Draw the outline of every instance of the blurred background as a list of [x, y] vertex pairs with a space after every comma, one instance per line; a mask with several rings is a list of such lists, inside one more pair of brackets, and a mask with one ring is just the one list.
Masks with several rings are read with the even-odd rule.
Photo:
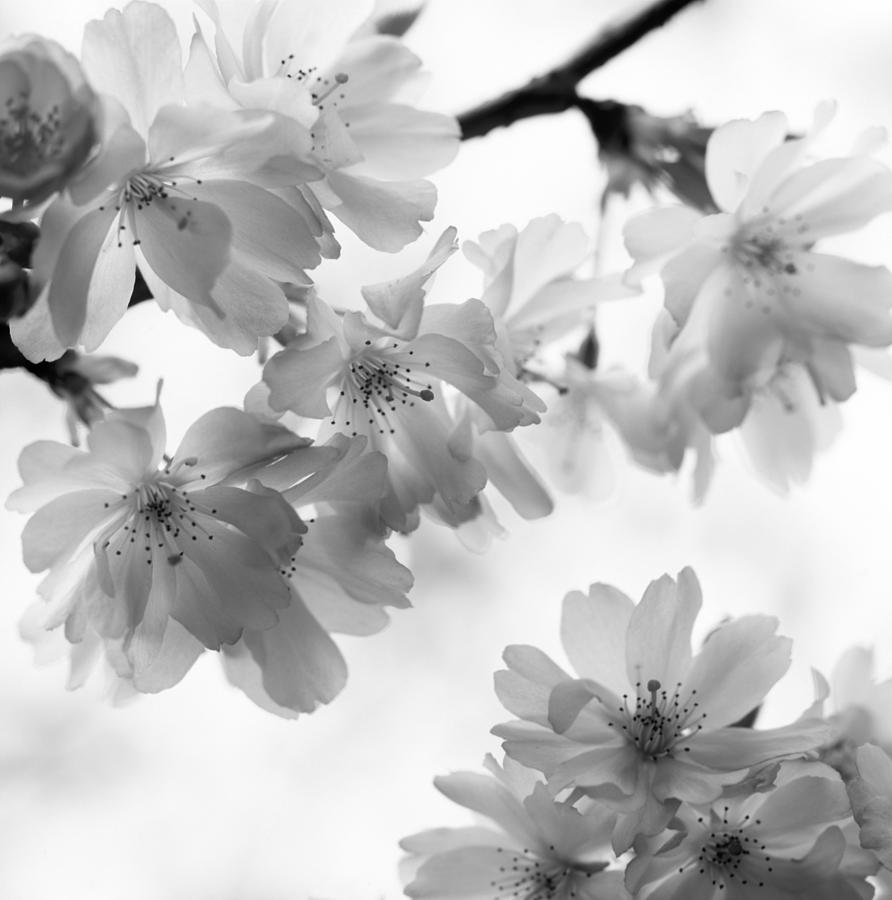
[[[555, 515], [530, 524], [505, 511], [506, 536], [482, 555], [471, 554], [446, 530], [429, 525], [393, 547], [415, 574], [414, 609], [396, 614], [388, 630], [367, 639], [338, 639], [351, 668], [348, 687], [330, 707], [291, 723], [264, 714], [224, 681], [218, 661], [208, 654], [175, 690], [113, 708], [98, 685], [68, 694], [63, 664], [37, 667], [16, 626], [38, 582], [20, 562], [21, 516], [0, 509], [0, 897], [7, 900], [370, 900], [399, 897], [397, 840], [421, 828], [468, 822], [466, 813], [436, 794], [431, 778], [451, 770], [476, 768], [497, 743], [487, 730], [507, 717], [492, 693], [492, 676], [506, 643], [533, 643], [563, 660], [557, 635], [561, 600], [566, 591], [606, 580], [638, 599], [649, 579], [691, 564], [701, 577], [706, 597], [698, 637], [727, 615], [766, 611], [780, 617], [781, 632], [794, 638], [794, 664], [769, 701], [762, 723], [782, 724], [811, 702], [810, 666], [828, 672], [843, 649], [856, 642], [875, 646], [880, 676], [892, 673], [892, 386], [866, 374], [843, 411], [844, 431], [818, 461], [808, 484], [780, 497], [756, 477], [734, 436], [719, 441], [719, 470], [705, 503], [692, 506], [688, 473], [662, 479], [634, 469], [617, 454], [610, 496], [559, 495]], [[892, 125], [892, 7], [872, 1], [708, 0], [695, 5], [585, 81], [586, 94], [636, 103], [661, 116], [691, 111], [707, 125], [781, 108], [797, 131], [806, 128], [818, 100], [836, 98], [844, 144], [868, 124]], [[358, 285], [403, 274], [451, 223], [467, 239], [507, 221], [522, 227], [533, 217], [554, 211], [596, 233], [602, 178], [590, 132], [580, 115], [572, 113], [526, 121], [465, 144], [456, 163], [437, 178], [441, 196], [437, 219], [401, 258], [377, 255], [342, 234], [343, 260], [314, 273], [323, 295], [344, 307], [356, 301]], [[455, 113], [516, 85], [565, 58], [590, 32], [637, 5], [624, 0], [432, 0], [406, 39], [432, 72], [427, 106]], [[258, 361], [225, 353], [149, 303], [130, 310], [101, 350], [137, 361], [141, 374], [106, 391], [116, 405], [146, 405], [161, 376], [172, 447], [193, 419], [214, 405], [237, 405], [259, 375]], [[17, 486], [16, 457], [25, 443], [44, 438], [66, 440], [62, 403], [30, 376], [0, 373], [0, 494]], [[83, 24], [107, 8], [102, 0], [1, 0], [0, 27], [4, 33], [39, 32], [77, 51]], [[658, 295], [616, 303], [600, 321], [605, 358], [643, 369]], [[865, 262], [892, 262], [892, 226], [888, 217], [840, 246]], [[439, 274], [434, 298], [459, 300], [478, 292], [477, 271], [456, 257]], [[626, 215], [647, 205], [640, 196], [613, 213], [604, 239], [606, 271], [624, 266], [618, 231]], [[194, 6], [186, 0], [166, 2], [186, 35]]]

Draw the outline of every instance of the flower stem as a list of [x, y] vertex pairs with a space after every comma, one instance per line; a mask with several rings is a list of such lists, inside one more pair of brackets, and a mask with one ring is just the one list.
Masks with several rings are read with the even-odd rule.
[[506, 126], [521, 119], [544, 114], [562, 112], [577, 105], [576, 87], [582, 79], [614, 58], [649, 33], [663, 25], [676, 14], [699, 0], [657, 0], [637, 12], [601, 30], [582, 48], [561, 65], [533, 79], [525, 86], [511, 90], [458, 116], [463, 140], [481, 136], [498, 127]]

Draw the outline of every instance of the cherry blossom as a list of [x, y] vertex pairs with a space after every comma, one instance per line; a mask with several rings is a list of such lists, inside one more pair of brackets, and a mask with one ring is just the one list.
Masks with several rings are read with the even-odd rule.
[[324, 207], [373, 248], [393, 252], [421, 236], [421, 222], [432, 219], [437, 189], [423, 177], [450, 163], [458, 150], [459, 132], [454, 117], [415, 108], [414, 102], [422, 80], [421, 61], [395, 37], [370, 33], [362, 27], [374, 11], [370, 0], [342, 0], [335, 4], [320, 0], [282, 0], [244, 5], [232, 33], [240, 34], [241, 41], [230, 41], [215, 0], [201, 0], [215, 27], [213, 51], [200, 30], [195, 37], [189, 75], [203, 94], [222, 93], [243, 109], [267, 109], [296, 122], [312, 139], [312, 158], [325, 175], [306, 188]]
[[478, 299], [459, 304], [424, 304], [426, 286], [433, 274], [454, 250], [454, 229], [446, 230], [423, 265], [409, 275], [393, 281], [363, 288], [363, 295], [378, 325], [361, 312], [348, 312], [341, 316], [316, 295], [309, 298], [307, 331], [269, 360], [263, 372], [270, 406], [277, 411], [290, 410], [302, 416], [325, 419], [320, 439], [333, 431], [367, 436], [369, 449], [381, 451], [388, 459], [388, 492], [381, 506], [386, 524], [403, 532], [417, 526], [419, 505], [440, 501], [436, 512], [452, 525], [477, 515], [475, 499], [487, 480], [484, 466], [466, 451], [466, 444], [447, 403], [446, 384], [477, 406], [488, 428], [506, 431], [538, 421], [539, 399], [502, 366], [491, 315]]
[[186, 107], [179, 37], [168, 14], [156, 5], [135, 0], [122, 11], [110, 10], [102, 20], [87, 24], [82, 58], [92, 84], [106, 96], [103, 150], [68, 187], [67, 195], [57, 199], [42, 216], [42, 237], [34, 257], [34, 285], [40, 296], [29, 314], [12, 324], [13, 338], [29, 359], [55, 358], [75, 343], [94, 350], [127, 309], [138, 266], [158, 304], [205, 331], [215, 342], [244, 354], [255, 351], [258, 336], [275, 334], [288, 320], [288, 304], [278, 282], [306, 283], [305, 269], [317, 265], [321, 258], [317, 240], [302, 213], [264, 188], [318, 172], [301, 160], [299, 145], [288, 158], [270, 139], [272, 116], [220, 109], [204, 104]]
[[873, 894], [865, 879], [879, 868], [875, 857], [850, 843], [845, 826], [851, 815], [844, 787], [832, 771], [817, 764], [797, 771], [795, 777], [781, 776], [781, 783], [770, 791], [718, 800], [709, 807], [681, 807], [673, 827], [679, 832], [648, 842], [652, 852], [640, 852], [627, 868], [627, 884], [641, 900], [712, 900], [719, 897], [740, 900], [761, 896], [818, 900], [860, 900]]
[[19, 462], [24, 485], [9, 496], [8, 508], [33, 513], [23, 532], [24, 561], [32, 572], [48, 571], [38, 590], [43, 602], [41, 617], [43, 629], [64, 628], [66, 639], [88, 651], [100, 640], [117, 671], [141, 691], [157, 691], [179, 681], [203, 649], [236, 642], [246, 628], [261, 630], [275, 625], [291, 594], [279, 571], [298, 546], [304, 527], [282, 495], [242, 476], [308, 443], [285, 429], [260, 423], [239, 410], [223, 408], [208, 412], [190, 427], [173, 457], [164, 457], [165, 425], [158, 405], [143, 409], [114, 411], [90, 430], [85, 451], [51, 441], [40, 441], [25, 448]]
[[701, 803], [716, 799], [727, 786], [741, 781], [750, 767], [814, 751], [831, 733], [820, 719], [808, 719], [780, 728], [759, 731], [732, 726], [757, 705], [789, 666], [790, 640], [774, 635], [778, 622], [769, 616], [748, 616], [723, 624], [710, 635], [699, 654], [691, 655], [691, 631], [702, 600], [695, 573], [685, 568], [676, 581], [666, 575], [651, 583], [638, 605], [611, 585], [594, 584], [586, 595], [575, 591], [565, 597], [561, 630], [564, 647], [579, 677], [574, 679], [536, 648], [517, 646], [505, 649], [508, 670], [496, 674], [496, 689], [502, 703], [522, 720], [494, 727], [508, 755], [545, 773], [555, 789], [572, 785], [620, 812], [614, 839], [616, 851], [628, 849], [637, 834], [653, 834], [664, 829], [682, 801]]
[[704, 216], [684, 206], [654, 210], [628, 223], [626, 245], [636, 261], [632, 279], [658, 267], [666, 289], [665, 304], [676, 326], [659, 373], [663, 390], [678, 402], [690, 405], [713, 432], [724, 432], [741, 424], [760, 392], [784, 394], [776, 373], [788, 367], [800, 367], [821, 403], [845, 401], [855, 389], [852, 346], [883, 347], [892, 342], [892, 275], [884, 266], [869, 266], [814, 250], [820, 239], [855, 231], [892, 208], [892, 173], [880, 162], [857, 150], [847, 157], [813, 160], [814, 143], [833, 112], [828, 104], [819, 108], [813, 130], [804, 137], [786, 141], [789, 127], [782, 113], [767, 113], [755, 121], [735, 120], [714, 131], [707, 148], [705, 175], [720, 213]]
[[856, 750], [856, 773], [848, 782], [847, 786], [854, 816], [859, 825], [861, 846], [874, 851], [886, 869], [892, 869], [892, 760], [884, 750], [874, 744], [865, 744]]
[[445, 796], [491, 820], [482, 826], [433, 829], [404, 838], [400, 846], [410, 853], [414, 877], [405, 890], [408, 897], [441, 900], [448, 898], [535, 898], [543, 900], [571, 897], [581, 900], [621, 900], [629, 896], [622, 885], [622, 872], [610, 867], [615, 861], [609, 845], [614, 816], [607, 808], [593, 806], [583, 814], [567, 802], [555, 800], [541, 780], [508, 758], [502, 767], [490, 756], [485, 763], [490, 775], [462, 772], [436, 778], [433, 783]]
[[291, 598], [274, 628], [262, 630], [246, 629], [238, 643], [223, 647], [223, 663], [228, 677], [261, 707], [290, 719], [334, 698], [346, 681], [346, 663], [328, 632], [364, 635], [378, 631], [388, 623], [387, 607], [407, 607], [406, 595], [413, 578], [384, 544], [386, 533], [378, 525], [377, 506], [386, 491], [386, 459], [379, 453], [365, 453], [366, 438], [335, 435], [327, 444], [299, 448], [256, 473], [263, 486], [275, 490], [298, 511], [305, 529], [292, 556], [283, 562], [280, 571], [290, 585]]
[[86, 162], [98, 139], [99, 103], [76, 58], [54, 41], [35, 36], [20, 36], [6, 39], [0, 46], [0, 193], [20, 204], [26, 201], [33, 206], [63, 188], [70, 177]]

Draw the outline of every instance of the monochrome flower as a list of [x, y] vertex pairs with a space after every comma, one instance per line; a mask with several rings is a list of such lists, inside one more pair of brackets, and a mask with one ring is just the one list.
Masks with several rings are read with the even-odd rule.
[[397, 251], [422, 234], [421, 222], [431, 220], [436, 200], [436, 188], [422, 177], [448, 164], [458, 151], [459, 131], [454, 117], [418, 109], [413, 105], [421, 81], [420, 60], [395, 37], [362, 31], [373, 12], [371, 0], [351, 0], [334, 4], [319, 0], [281, 0], [244, 6], [239, 29], [241, 41], [229, 42], [215, 0], [204, 0], [201, 4], [215, 25], [214, 52], [199, 30], [193, 45], [192, 72], [204, 91], [225, 91], [241, 108], [271, 110], [300, 124], [312, 138], [312, 158], [325, 175], [307, 188], [320, 203], [370, 246], [383, 251]]
[[380, 453], [365, 453], [366, 438], [336, 435], [326, 444], [299, 448], [256, 473], [261, 484], [276, 491], [297, 510], [305, 529], [299, 538], [297, 550], [281, 565], [280, 573], [288, 582], [291, 594], [289, 606], [279, 611], [276, 626], [266, 630], [246, 629], [238, 643], [222, 647], [224, 668], [230, 680], [263, 708], [290, 719], [332, 699], [346, 683], [346, 663], [328, 632], [364, 635], [378, 631], [388, 622], [387, 606], [404, 607], [410, 605], [405, 595], [413, 583], [410, 571], [399, 564], [384, 542], [386, 534], [378, 525], [376, 508], [386, 489], [386, 461]]
[[65, 187], [68, 180], [86, 161], [98, 140], [99, 103], [76, 58], [55, 42], [41, 37], [27, 35], [6, 39], [0, 46], [0, 195], [19, 203], [36, 204]]
[[555, 789], [572, 785], [620, 812], [613, 840], [617, 852], [628, 848], [637, 834], [655, 834], [666, 826], [681, 802], [698, 803], [714, 801], [727, 786], [741, 781], [750, 767], [814, 751], [829, 735], [829, 728], [818, 719], [803, 720], [786, 727], [765, 730], [741, 729], [732, 726], [759, 703], [789, 665], [790, 640], [774, 635], [778, 621], [768, 616], [745, 616], [713, 630], [696, 657], [690, 650], [691, 631], [702, 600], [695, 573], [685, 568], [675, 581], [666, 575], [651, 583], [637, 605], [615, 588], [601, 584], [591, 585], [588, 595], [573, 591], [565, 597], [561, 629], [564, 648], [580, 678], [574, 679], [535, 647], [507, 647], [504, 657], [510, 669], [496, 674], [496, 690], [502, 703], [522, 720], [494, 727], [508, 755], [545, 773]]
[[63, 627], [70, 643], [99, 637], [119, 674], [130, 679], [138, 690], [157, 691], [178, 681], [204, 648], [218, 649], [239, 639], [246, 627], [258, 630], [274, 626], [291, 595], [279, 571], [296, 549], [304, 527], [282, 496], [243, 475], [307, 443], [281, 427], [261, 424], [241, 411], [223, 408], [208, 412], [190, 427], [173, 457], [164, 457], [165, 425], [159, 406], [112, 412], [89, 432], [86, 451], [47, 440], [26, 446], [19, 463], [24, 486], [12, 493], [7, 507], [32, 514], [23, 532], [24, 561], [32, 572], [48, 571], [38, 590], [44, 602], [43, 629]]
[[[54, 358], [76, 343], [95, 350], [127, 308], [138, 266], [157, 302], [206, 332], [217, 343], [245, 354], [255, 351], [258, 336], [273, 334], [287, 322], [288, 305], [278, 281], [305, 283], [305, 269], [317, 265], [321, 258], [316, 238], [300, 212], [264, 188], [294, 178], [289, 159], [266, 140], [273, 117], [203, 105], [186, 107], [179, 39], [170, 17], [158, 5], [137, 1], [86, 26], [83, 63], [95, 87], [106, 95], [103, 150], [43, 215], [41, 240], [35, 253], [33, 278], [40, 296], [29, 314], [11, 324], [14, 341], [30, 359]], [[295, 156], [294, 171], [303, 172], [306, 166]]]
[[879, 868], [874, 856], [848, 843], [845, 826], [851, 816], [844, 786], [832, 771], [814, 763], [791, 777], [780, 776], [782, 783], [768, 791], [721, 799], [706, 807], [680, 807], [673, 828], [678, 831], [647, 842], [650, 850], [644, 850], [644, 841], [627, 869], [627, 884], [639, 900], [713, 900], [720, 897], [738, 900], [761, 897], [819, 900], [862, 900], [873, 893], [865, 879]]
[[861, 846], [874, 852], [886, 869], [892, 869], [892, 760], [884, 750], [874, 744], [865, 744], [856, 750], [856, 774], [846, 783], [854, 817], [859, 824]]
[[406, 532], [418, 524], [418, 505], [432, 502], [436, 494], [453, 522], [467, 518], [470, 504], [485, 484], [486, 472], [477, 460], [465, 453], [444, 393], [447, 383], [478, 407], [489, 428], [507, 430], [538, 421], [536, 397], [500, 365], [492, 319], [482, 302], [473, 299], [461, 304], [424, 305], [426, 286], [432, 275], [454, 250], [454, 229], [446, 229], [424, 264], [408, 276], [362, 290], [368, 309], [382, 324], [374, 324], [361, 311], [339, 315], [319, 297], [309, 297], [307, 331], [270, 359], [263, 372], [272, 409], [325, 420], [320, 439], [335, 431], [351, 436], [366, 434], [370, 450], [380, 450], [388, 459], [388, 492], [381, 507], [387, 525]]
[[665, 304], [677, 327], [660, 374], [664, 391], [673, 396], [683, 396], [713, 432], [723, 432], [741, 424], [757, 391], [770, 390], [777, 371], [786, 366], [802, 366], [821, 402], [846, 400], [855, 389], [851, 345], [885, 346], [892, 342], [892, 275], [885, 267], [864, 265], [814, 250], [816, 241], [858, 229], [892, 208], [892, 171], [865, 154], [815, 161], [809, 158], [815, 139], [832, 114], [831, 106], [820, 106], [811, 134], [789, 141], [787, 119], [780, 113], [766, 113], [756, 121], [736, 120], [714, 131], [707, 148], [705, 175], [720, 213], [705, 217], [685, 207], [654, 210], [628, 223], [625, 242], [636, 263], [631, 277], [659, 266], [666, 290]]
[[407, 837], [399, 845], [410, 853], [415, 875], [404, 891], [409, 897], [442, 900], [449, 898], [515, 898], [599, 900], [621, 900], [629, 896], [623, 887], [621, 871], [607, 869], [615, 860], [609, 844], [614, 814], [603, 807], [593, 806], [583, 814], [566, 802], [556, 800], [537, 777], [507, 758], [502, 768], [491, 756], [484, 761], [490, 775], [462, 772], [435, 778], [435, 786], [450, 799], [489, 819], [483, 826], [433, 829]]

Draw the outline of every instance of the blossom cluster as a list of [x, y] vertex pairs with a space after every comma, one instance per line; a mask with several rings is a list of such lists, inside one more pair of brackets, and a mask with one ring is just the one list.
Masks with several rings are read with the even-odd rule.
[[[35, 248], [27, 253], [4, 236], [0, 264], [12, 268], [17, 292], [3, 315], [13, 342], [32, 365], [52, 361], [75, 445], [80, 422], [89, 426], [85, 450], [43, 440], [24, 449], [19, 465], [24, 483], [8, 506], [32, 515], [22, 535], [25, 564], [45, 577], [23, 630], [35, 643], [67, 645], [75, 686], [101, 658], [120, 690], [155, 691], [176, 684], [204, 650], [220, 651], [228, 676], [259, 704], [285, 716], [311, 710], [343, 687], [346, 667], [330, 633], [371, 634], [387, 622], [386, 607], [406, 607], [411, 577], [386, 545], [393, 532], [411, 534], [426, 517], [477, 549], [502, 532], [502, 508], [532, 520], [552, 512], [556, 488], [604, 484], [611, 441], [651, 473], [676, 473], [693, 454], [695, 494], [702, 497], [711, 477], [715, 436], [737, 428], [768, 480], [781, 488], [807, 471], [836, 407], [855, 391], [854, 352], [892, 344], [892, 273], [814, 250], [818, 241], [857, 229], [892, 208], [892, 172], [874, 158], [877, 134], [867, 136], [845, 157], [822, 159], [816, 153], [833, 108], [820, 106], [811, 132], [793, 139], [781, 113], [727, 123], [710, 134], [682, 117], [660, 121], [636, 112], [628, 159], [616, 146], [602, 147], [614, 194], [665, 182], [692, 205], [653, 209], [626, 224], [629, 271], [600, 274], [586, 230], [553, 214], [495, 228], [462, 245], [464, 260], [480, 272], [476, 297], [435, 290], [436, 274], [456, 265], [457, 229], [426, 238], [428, 257], [410, 272], [336, 296], [315, 286], [310, 272], [338, 256], [344, 228], [377, 252], [394, 253], [420, 237], [435, 211], [436, 190], [428, 178], [459, 151], [459, 127], [453, 116], [417, 107], [422, 63], [398, 37], [377, 32], [372, 0], [266, 0], [223, 6], [200, 0], [186, 54], [173, 20], [157, 3], [135, 0], [86, 26], [79, 60], [52, 42], [29, 35], [0, 44], [4, 111], [0, 123], [0, 194], [9, 199], [0, 226]], [[114, 410], [94, 387], [136, 372], [127, 360], [92, 355], [135, 300], [152, 299], [223, 348], [263, 360], [242, 409], [213, 409], [191, 426], [178, 451], [168, 456], [160, 406]], [[648, 372], [602, 363], [599, 307], [630, 304], [656, 273], [664, 285], [664, 308], [655, 324]], [[554, 695], [562, 735], [583, 726], [591, 688], [584, 679]], [[674, 810], [663, 802], [624, 811], [626, 829], [645, 819], [666, 827]], [[629, 797], [644, 797], [651, 773], [618, 786]], [[661, 146], [685, 156], [671, 172], [660, 169]], [[714, 782], [695, 766], [692, 781]]]
[[[429, 830], [403, 839], [406, 894], [414, 898], [559, 898], [673, 900], [776, 898], [869, 898], [875, 894], [871, 879], [892, 863], [892, 761], [887, 733], [890, 682], [874, 685], [869, 652], [850, 650], [835, 670], [833, 692], [820, 674], [816, 702], [790, 725], [769, 729], [751, 727], [765, 696], [790, 665], [791, 640], [776, 635], [777, 619], [754, 614], [724, 622], [708, 634], [697, 655], [690, 643], [702, 596], [694, 571], [685, 568], [675, 579], [665, 575], [650, 584], [638, 604], [613, 586], [598, 583], [564, 598], [560, 632], [572, 674], [533, 646], [509, 646], [503, 655], [508, 668], [495, 674], [496, 695], [516, 719], [492, 729], [503, 741], [504, 763], [486, 757], [487, 775], [463, 771], [434, 779], [440, 792], [488, 820], [480, 825]], [[835, 712], [824, 712], [828, 696], [835, 700]]]

